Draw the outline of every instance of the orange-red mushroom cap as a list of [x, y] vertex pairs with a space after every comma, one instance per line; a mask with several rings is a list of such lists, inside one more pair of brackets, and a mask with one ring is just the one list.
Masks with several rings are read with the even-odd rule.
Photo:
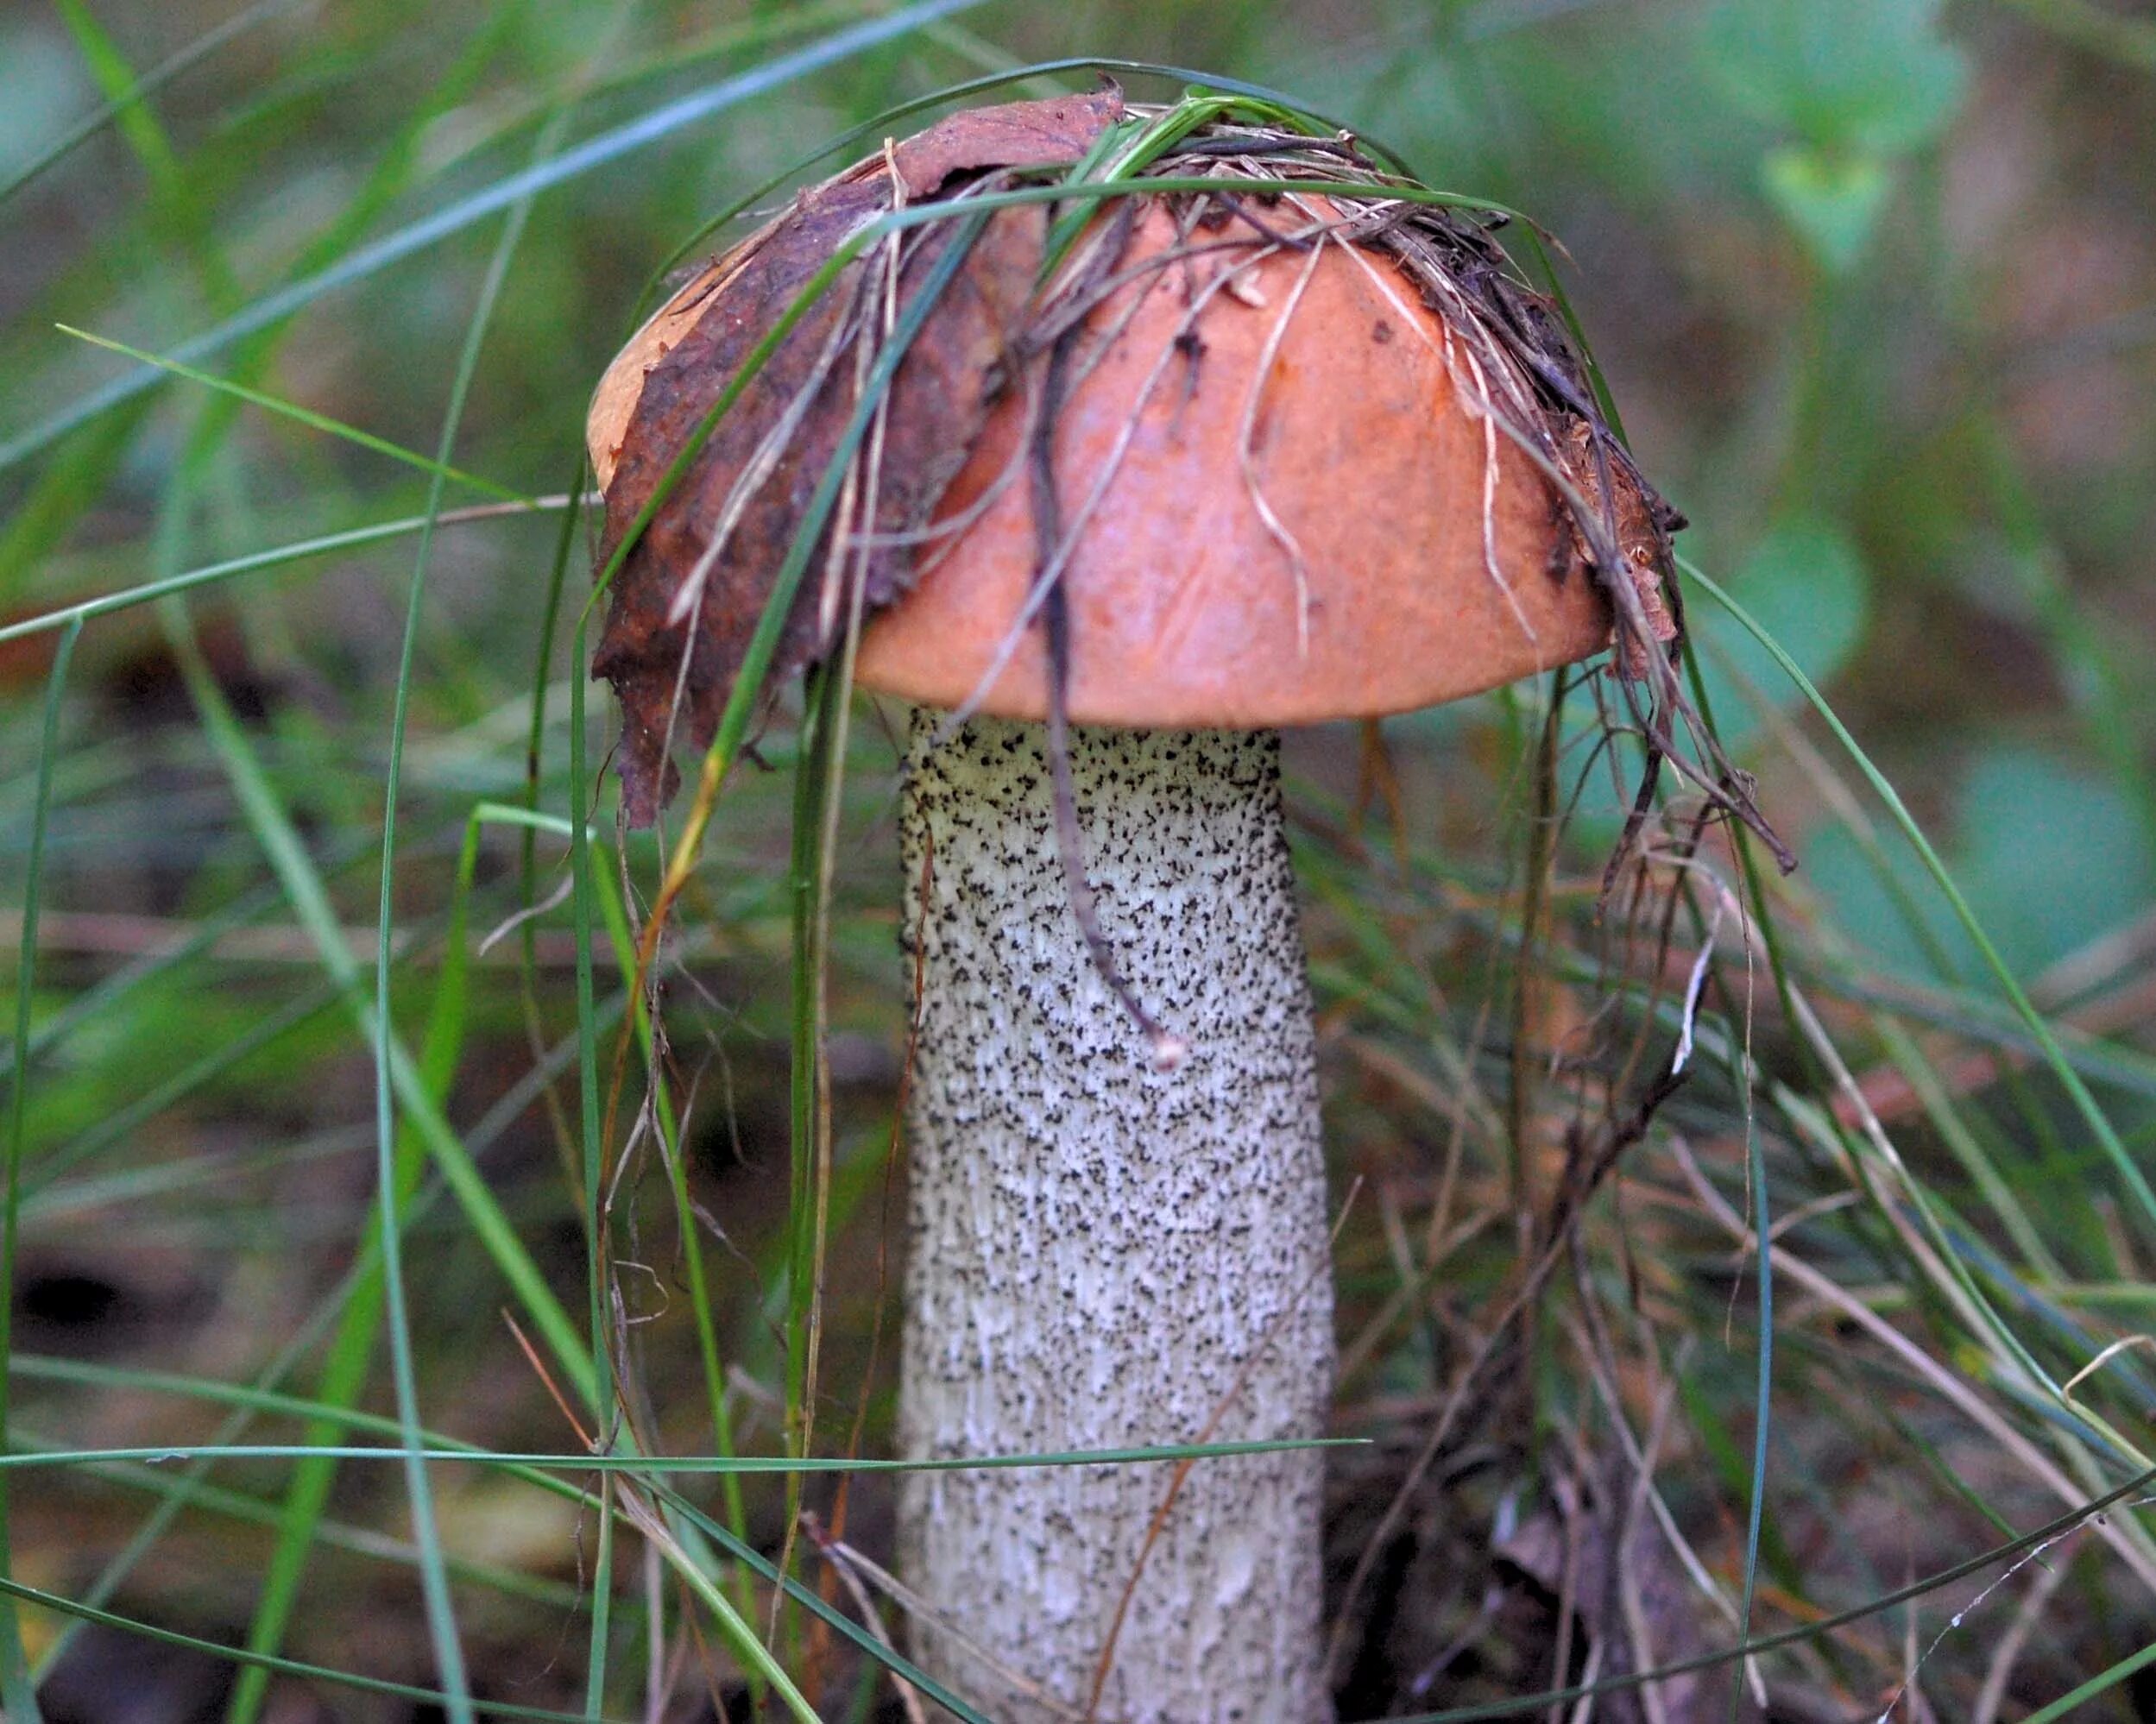
[[[1286, 248], [1235, 222], [1179, 234], [1165, 203], [1146, 202], [1113, 268], [1116, 285], [1086, 317], [1069, 355], [1068, 386], [1046, 443], [1065, 542], [1045, 546], [1037, 526], [1034, 431], [1046, 358], [1006, 368], [914, 548], [912, 585], [867, 620], [855, 670], [861, 685], [925, 704], [1038, 720], [1047, 713], [1047, 659], [1038, 613], [1043, 556], [1059, 563], [1069, 621], [1068, 714], [1075, 722], [1140, 727], [1260, 727], [1389, 714], [1451, 701], [1602, 651], [1612, 645], [1613, 614], [1574, 519], [1579, 503], [1607, 519], [1653, 633], [1671, 632], [1659, 595], [1657, 507], [1623, 465], [1597, 458], [1586, 420], [1551, 414], [1537, 436], [1522, 435], [1497, 407], [1489, 355], [1450, 327], [1390, 253], [1334, 240]], [[724, 308], [741, 252], [687, 284], [615, 359], [593, 401], [589, 444], [606, 488], [652, 373], [697, 322]], [[1019, 223], [1037, 260], [1043, 217], [1019, 209], [993, 217], [990, 232]], [[1285, 202], [1265, 217], [1277, 232], [1308, 219]]]

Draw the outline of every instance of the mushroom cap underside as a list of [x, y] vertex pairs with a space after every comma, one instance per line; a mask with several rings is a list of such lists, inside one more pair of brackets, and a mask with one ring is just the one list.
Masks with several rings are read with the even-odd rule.
[[[1180, 235], [1164, 205], [1148, 201], [1115, 267], [1116, 286], [1087, 318], [1068, 357], [1067, 389], [1044, 437], [1037, 428], [1044, 358], [1003, 383], [917, 546], [911, 588], [867, 620], [859, 649], [857, 682], [926, 705], [1036, 720], [1046, 715], [1048, 663], [1040, 604], [1043, 559], [1058, 563], [1069, 621], [1067, 712], [1074, 722], [1159, 727], [1258, 727], [1396, 713], [1461, 698], [1607, 649], [1613, 620], [1563, 491], [1598, 513], [1607, 472], [1623, 571], [1665, 639], [1650, 505], [1628, 472], [1593, 460], [1584, 419], [1537, 438], [1492, 406], [1489, 359], [1450, 328], [1388, 255], [1334, 240], [1297, 250], [1238, 225]], [[725, 292], [734, 253], [682, 289], [619, 355], [595, 399], [589, 438], [602, 488], [650, 368]], [[1044, 544], [1035, 516], [1044, 447], [1065, 542]], [[1009, 211], [995, 221], [1039, 221], [1035, 211]]]

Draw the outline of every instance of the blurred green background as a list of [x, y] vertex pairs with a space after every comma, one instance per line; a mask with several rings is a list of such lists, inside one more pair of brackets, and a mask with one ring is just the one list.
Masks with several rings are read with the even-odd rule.
[[[1352, 732], [1295, 740], [1338, 1183], [1368, 1182], [1343, 1242], [1343, 1431], [1376, 1439], [1336, 1470], [1337, 1581], [1405, 1489], [1417, 1507], [1344, 1609], [1358, 1620], [1343, 1715], [1396, 1717], [1532, 1692], [1728, 1644], [1741, 1596], [1759, 1633], [1812, 1624], [1976, 1554], [2132, 1478], [2156, 1376], [2138, 1363], [2156, 1213], [2124, 1170], [2156, 1163], [2156, 8], [2096, 0], [1427, 0], [764, 5], [558, 0], [125, 0], [0, 4], [0, 925], [19, 937], [35, 836], [43, 924], [10, 1092], [16, 1445], [294, 1442], [293, 1412], [235, 1385], [392, 1413], [388, 1352], [328, 1342], [375, 1186], [371, 997], [382, 790], [400, 688], [408, 689], [394, 1016], [442, 1100], [442, 1131], [404, 1130], [421, 1191], [462, 1144], [495, 1196], [492, 1224], [451, 1193], [414, 1220], [404, 1253], [419, 1400], [431, 1426], [495, 1450], [559, 1450], [575, 1440], [500, 1312], [589, 1306], [576, 1061], [612, 1059], [621, 978], [599, 934], [596, 1038], [577, 1019], [563, 820], [594, 817], [613, 867], [602, 693], [571, 777], [568, 631], [589, 568], [580, 531], [565, 613], [547, 610], [558, 513], [310, 544], [433, 508], [425, 469], [456, 411], [452, 510], [572, 486], [592, 382], [702, 219], [849, 124], [960, 79], [1075, 54], [1163, 62], [1273, 85], [1403, 154], [1427, 181], [1530, 212], [1560, 243], [1562, 277], [1646, 470], [1692, 519], [1679, 547], [1756, 615], [1831, 706], [1930, 836], [2064, 1063], [2048, 1067], [1978, 942], [1831, 725], [1774, 658], [1697, 588], [1687, 595], [1699, 670], [1724, 737], [1804, 866], [1751, 913], [1780, 932], [1772, 954], [1718, 923], [1713, 1071], [1641, 1150], [1636, 1193], [1597, 1203], [1591, 1249], [1497, 1382], [1471, 1385], [1487, 1427], [1453, 1440], [1434, 1482], [1412, 1458], [1516, 1259], [1522, 1195], [1562, 1160], [1565, 1122], [1621, 1065], [1567, 1052], [1621, 1022], [1671, 1029], [1643, 951], [1612, 952], [1592, 884], [1631, 791], [1592, 771], [1558, 855], [1554, 920], [1522, 940], [1520, 765], [1545, 693], [1525, 690], [1389, 726], [1385, 768]], [[745, 1716], [754, 1690], [710, 1637], [682, 1633], [705, 1605], [647, 1574], [624, 1534], [615, 1626], [589, 1639], [595, 1523], [492, 1470], [439, 1473], [438, 1527], [415, 1532], [393, 1466], [325, 1470], [311, 1511], [287, 1457], [192, 1470], [92, 1456], [15, 1475], [9, 1573], [126, 1620], [24, 1617], [47, 1717], [102, 1720], [439, 1716], [432, 1703], [340, 1686], [344, 1670], [429, 1687], [438, 1679], [413, 1565], [450, 1561], [480, 1693], [608, 1716]], [[682, 1157], [635, 1161], [629, 1394], [684, 1452], [783, 1448], [789, 915], [783, 770], [730, 790], [666, 985]], [[1729, 1670], [1610, 1696], [1601, 1716], [2020, 1717], [2110, 1671], [2075, 1716], [2156, 1716], [2127, 1667], [2156, 1634], [2156, 1543], [2121, 1516], [1948, 1632], [1996, 1568], [1761, 1662], [1762, 1686], [1734, 1698]], [[902, 1054], [889, 746], [873, 721], [857, 744], [832, 959], [835, 1247], [830, 1381], [881, 1443], [889, 1392], [890, 1111]], [[1630, 1499], [1605, 1471], [1629, 1455], [1697, 1560], [1639, 1557], [1653, 1647], [1573, 1611], [1530, 1544], [1538, 1526], [1607, 1547]], [[1765, 1176], [1771, 1215], [1901, 1345], [1807, 1282], [1785, 1293], [1773, 1439], [1756, 1457], [1757, 1252], [1739, 1249], [1683, 1168], [1748, 1213]], [[787, 1629], [829, 1717], [899, 1715], [871, 1657]], [[177, 607], [132, 603], [88, 621], [50, 703], [54, 608], [234, 561]], [[136, 363], [54, 326], [185, 361], [394, 450]], [[542, 831], [488, 816], [463, 916], [457, 859], [476, 807], [537, 787]], [[129, 1622], [320, 1667], [255, 1687], [201, 1645], [173, 1646]], [[783, 1496], [727, 1500], [730, 1525], [779, 1548]], [[416, 550], [425, 578], [408, 676], [399, 673]], [[852, 1507], [878, 1552], [885, 1500], [873, 1480]], [[623, 846], [630, 890], [648, 893], [648, 841]], [[1172, 97], [1176, 79], [1125, 74], [1133, 98]]]

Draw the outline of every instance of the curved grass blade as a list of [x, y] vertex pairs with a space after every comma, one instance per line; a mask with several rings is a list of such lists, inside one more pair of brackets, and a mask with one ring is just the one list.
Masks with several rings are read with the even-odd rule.
[[[86, 1605], [5, 1576], [0, 1576], [0, 1595], [89, 1623], [207, 1656], [221, 1662], [255, 1665], [271, 1672], [440, 1708], [448, 1697], [439, 1691], [292, 1659], [254, 1653]], [[539, 1721], [540, 1724], [609, 1724], [589, 1713], [570, 1713], [489, 1700], [478, 1708], [492, 1717]]]
[[[27, 1127], [30, 1027], [36, 968], [37, 924], [42, 894], [42, 871], [54, 765], [59, 746], [59, 720], [69, 669], [80, 632], [79, 623], [64, 633], [47, 678], [17, 962], [13, 1067], [7, 1128], [4, 1204], [0, 1208], [0, 1360], [11, 1354], [15, 1276], [22, 1188], [22, 1160]], [[0, 1613], [0, 1708], [28, 1724], [37, 1724], [41, 1717], [16, 1609]], [[8, 1494], [0, 1488], [0, 1573], [13, 1574]], [[7, 1446], [9, 1404], [7, 1382], [0, 1380], [0, 1450]]]
[[[1090, 71], [1109, 75], [1123, 73], [1176, 80], [1205, 91], [1238, 95], [1270, 104], [1283, 113], [1345, 130], [1342, 123], [1295, 104], [1293, 98], [1267, 86], [1168, 64], [1103, 56], [1073, 56], [995, 69], [977, 78], [946, 85], [927, 94], [892, 106], [836, 135], [770, 177], [703, 222], [668, 255], [647, 282], [639, 304], [648, 305], [659, 284], [708, 238], [816, 165], [845, 150], [884, 137], [896, 123], [976, 95], [1069, 72]], [[1379, 140], [1357, 131], [1357, 141], [1403, 172], [1407, 171], [1405, 158]]]
[[241, 383], [62, 323], [54, 325], [62, 334], [171, 374], [331, 437], [337, 437], [443, 480], [465, 486], [499, 500], [533, 507], [534, 500], [508, 487], [460, 469], [375, 434]]
[[[426, 529], [428, 517], [413, 515], [332, 533], [234, 557], [0, 626], [0, 644], [23, 639], [288, 563], [329, 556], [417, 534]], [[487, 505], [443, 513], [435, 520], [437, 526], [496, 519], [522, 513], [553, 513], [571, 507], [573, 499], [544, 498], [512, 504]]]
[[1709, 1670], [1784, 1647], [1801, 1645], [1924, 1597], [1943, 1587], [1976, 1576], [2078, 1529], [2106, 1513], [2128, 1505], [2156, 1482], [2156, 1469], [2150, 1469], [2029, 1532], [1954, 1565], [1881, 1595], [1862, 1604], [1770, 1634], [1747, 1639], [1737, 1645], [1597, 1681], [1482, 1704], [1392, 1718], [1389, 1724], [1478, 1724], [1483, 1721], [1534, 1715], [1557, 1706], [1641, 1689], [1691, 1672]]
[[[256, 1414], [323, 1417], [334, 1408], [281, 1394], [276, 1386], [315, 1348], [366, 1278], [375, 1272], [376, 1243], [364, 1243], [359, 1258], [249, 1387], [217, 1382], [212, 1392], [199, 1379], [162, 1376], [152, 1381], [127, 1369], [16, 1354], [7, 1362], [10, 1373], [38, 1380], [189, 1395], [235, 1409], [211, 1440], [221, 1444], [236, 1441]], [[96, 1607], [110, 1600], [204, 1484], [211, 1462], [202, 1459], [172, 1483], [171, 1493], [103, 1570], [84, 1597]], [[512, 1124], [566, 1058], [558, 1048], [516, 1082], [472, 1128], [468, 1141], [475, 1155], [483, 1150]], [[55, 1636], [41, 1659], [41, 1671], [54, 1667], [81, 1622], [78, 1619]], [[410, 1210], [414, 1222], [432, 1211], [445, 1189], [438, 1184], [419, 1192]], [[550, 1475], [534, 1473], [523, 1475], [549, 1492], [558, 1488]], [[392, 1437], [397, 1434], [394, 1421], [379, 1417], [374, 1427]], [[607, 1007], [608, 1018], [619, 1010], [618, 999]], [[353, 1415], [362, 1425], [373, 1415]], [[429, 1432], [432, 1443], [444, 1440]]]
[[[372, 1039], [377, 1029], [368, 988], [326, 895], [320, 874], [243, 727], [203, 660], [183, 612], [168, 613], [182, 676], [253, 832], [361, 1034]], [[426, 1091], [416, 1062], [394, 1036], [388, 1042], [394, 1098], [426, 1141], [431, 1157], [489, 1254], [566, 1375], [588, 1403], [592, 1394], [589, 1365], [581, 1338], [471, 1159], [470, 1152]]]
[[1933, 846], [1890, 781], [1869, 758], [1805, 672], [1730, 595], [1686, 558], [1678, 558], [1680, 567], [1762, 645], [1822, 718], [1901, 829], [2018, 1017], [2125, 1186], [2152, 1225], [2156, 1225], [2156, 1191], [2128, 1151], [2109, 1119], [2066, 1054], [2045, 1016], [2039, 1012], [1994, 945]]
[[[474, 1715], [425, 1463], [419, 1457], [421, 1428], [402, 1270], [399, 1196], [400, 1182], [417, 1172], [416, 1145], [400, 1142], [390, 1059], [394, 1032], [390, 985], [394, 955], [394, 895], [398, 813], [417, 644], [435, 527], [457, 437], [484, 340], [530, 212], [529, 197], [512, 204], [477, 296], [445, 408], [409, 590], [393, 705], [383, 810], [375, 1002], [375, 1108], [378, 1124], [376, 1178], [381, 1214], [381, 1282], [400, 1424], [407, 1456], [407, 1480], [431, 1636], [452, 1724], [462, 1724]], [[611, 1400], [603, 1344], [595, 1337], [593, 1390], [602, 1409]], [[559, 132], [559, 118], [543, 130], [536, 152], [542, 160], [553, 151]], [[602, 1633], [611, 1576], [602, 1560], [597, 1635]], [[602, 1544], [602, 1557], [610, 1556], [610, 1539]]]
[[2055, 1701], [2027, 1715], [2022, 1724], [2053, 1724], [2077, 1711], [2083, 1705], [2115, 1688], [2144, 1669], [2156, 1664], [2156, 1644], [2151, 1644], [2093, 1677]]
[[[982, 0], [919, 0], [675, 100], [564, 152], [547, 163], [524, 169], [355, 251], [339, 261], [253, 301], [216, 324], [168, 350], [168, 358], [192, 364], [280, 321], [331, 293], [370, 277], [388, 267], [523, 200], [639, 150], [700, 121], [907, 33], [923, 22], [982, 4]], [[112, 380], [0, 445], [0, 472], [18, 466], [79, 426], [156, 386], [163, 373], [145, 366]]]
[[80, 120], [40, 154], [0, 184], [0, 203], [4, 203], [112, 123], [236, 39], [283, 12], [311, 9], [314, 0], [259, 0], [256, 3], [220, 22], [137, 79]]

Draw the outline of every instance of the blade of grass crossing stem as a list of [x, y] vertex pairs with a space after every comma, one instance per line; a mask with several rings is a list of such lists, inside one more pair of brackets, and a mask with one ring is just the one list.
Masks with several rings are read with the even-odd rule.
[[1766, 630], [1729, 594], [1687, 559], [1679, 559], [1686, 574], [1720, 604], [1767, 650], [1822, 718], [1894, 817], [2026, 1029], [2037, 1043], [2046, 1061], [2146, 1217], [2156, 1226], [2156, 1192], [2124, 1147], [2109, 1119], [2065, 1053], [2046, 1018], [2039, 1012], [1994, 945], [1932, 846], [1891, 783], [1866, 754], [1812, 683]]
[[[337, 262], [261, 297], [202, 332], [168, 349], [168, 357], [195, 363], [294, 313], [331, 293], [365, 279], [529, 197], [567, 182], [749, 100], [906, 34], [921, 23], [979, 5], [983, 0], [918, 0], [678, 98], [583, 142], [545, 163], [511, 174], [348, 254]], [[163, 374], [154, 368], [139, 368], [79, 396], [75, 401], [0, 445], [0, 472], [17, 467], [74, 430], [156, 386]]]
[[[381, 1281], [395, 1400], [408, 1457], [406, 1476], [430, 1633], [451, 1724], [469, 1724], [474, 1715], [421, 1442], [417, 1385], [402, 1267], [398, 1202], [396, 1101], [391, 1068], [396, 839], [402, 767], [419, 635], [437, 515], [479, 354], [529, 214], [529, 198], [512, 204], [480, 287], [451, 387], [408, 593], [394, 697], [383, 806], [381, 877], [375, 980], [377, 1187], [381, 1211]], [[591, 1367], [594, 1396], [604, 1419], [611, 1400], [603, 1337], [595, 1336]], [[559, 136], [559, 116], [544, 129], [537, 150], [550, 155]], [[588, 1004], [588, 949], [580, 955], [580, 1016]]]
[[[1236, 1455], [1366, 1445], [1368, 1438], [1311, 1438], [1256, 1440], [922, 1460], [878, 1460], [844, 1457], [750, 1456], [728, 1460], [711, 1455], [643, 1455], [625, 1451], [596, 1455], [580, 1448], [568, 1451], [499, 1450], [433, 1439], [417, 1450], [428, 1462], [463, 1463], [514, 1473], [523, 1468], [552, 1468], [571, 1472], [707, 1475], [730, 1469], [753, 1475], [879, 1474], [1170, 1463]], [[213, 1445], [201, 1442], [16, 1452], [0, 1457], [0, 1472], [48, 1470], [88, 1462], [156, 1461], [206, 1457], [230, 1461], [288, 1461], [322, 1452], [299, 1443]], [[384, 1416], [385, 1434], [394, 1440], [377, 1445], [344, 1444], [330, 1451], [339, 1457], [370, 1463], [402, 1465], [407, 1453], [398, 1440], [401, 1426]], [[320, 1403], [299, 1402], [313, 1411]]]
[[[7, 1125], [4, 1207], [0, 1211], [0, 1361], [11, 1356], [14, 1285], [28, 1111], [28, 1050], [36, 966], [37, 925], [41, 899], [43, 863], [62, 702], [80, 626], [64, 633], [49, 674], [41, 721], [40, 752], [20, 929], [13, 1046], [14, 1061]], [[11, 1601], [0, 1620], [0, 1708], [27, 1724], [36, 1724], [41, 1718], [21, 1631], [20, 1614]], [[13, 1576], [8, 1491], [0, 1487], [0, 1572]], [[0, 1375], [0, 1453], [8, 1448], [9, 1384]]]

